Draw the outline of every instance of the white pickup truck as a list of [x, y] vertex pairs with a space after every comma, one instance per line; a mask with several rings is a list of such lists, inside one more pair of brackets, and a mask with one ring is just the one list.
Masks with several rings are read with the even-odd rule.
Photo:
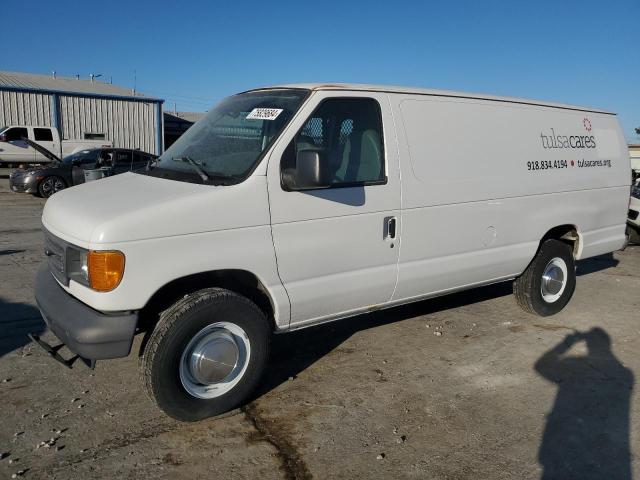
[[52, 161], [28, 145], [24, 139], [32, 140], [61, 158], [81, 150], [92, 148], [108, 147], [112, 146], [112, 142], [104, 139], [69, 139], [62, 140], [57, 129], [52, 127], [38, 126], [11, 125], [0, 128], [0, 164], [7, 163], [17, 164], [28, 163], [46, 163]]

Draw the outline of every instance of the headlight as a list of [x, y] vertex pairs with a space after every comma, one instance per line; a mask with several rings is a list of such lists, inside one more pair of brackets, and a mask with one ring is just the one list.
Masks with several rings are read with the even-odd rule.
[[119, 251], [89, 251], [87, 258], [87, 266], [89, 281], [89, 286], [96, 291], [106, 292], [115, 289], [119, 284], [123, 276], [125, 264], [125, 257], [123, 253]]
[[640, 186], [638, 183], [631, 188], [631, 196], [635, 198], [640, 199]]
[[88, 263], [87, 259], [89, 251], [75, 247], [67, 248], [67, 271], [69, 278], [88, 287], [89, 285]]
[[116, 288], [121, 281], [124, 273], [125, 257], [123, 253], [119, 251], [97, 251], [72, 248], [68, 250], [68, 270], [69, 278], [100, 292], [107, 292]]

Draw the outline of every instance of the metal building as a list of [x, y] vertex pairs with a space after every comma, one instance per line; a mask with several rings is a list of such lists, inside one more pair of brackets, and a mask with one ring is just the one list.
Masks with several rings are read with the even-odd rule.
[[205, 113], [197, 112], [170, 112], [164, 111], [164, 145], [165, 149], [169, 148], [178, 138], [196, 122], [205, 116]]
[[82, 80], [77, 78], [59, 77], [54, 74], [49, 76], [0, 71], [0, 126], [13, 125], [49, 126], [57, 128], [62, 139], [104, 139], [112, 141], [115, 147], [135, 148], [152, 153], [159, 154], [163, 152], [163, 100], [146, 96], [131, 90], [94, 80]]

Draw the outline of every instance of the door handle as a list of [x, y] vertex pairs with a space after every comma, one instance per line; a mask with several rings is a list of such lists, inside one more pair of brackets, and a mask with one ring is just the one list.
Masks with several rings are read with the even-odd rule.
[[396, 235], [396, 218], [394, 217], [389, 217], [386, 219], [387, 223], [386, 227], [387, 233], [387, 237], [390, 239], [395, 239]]

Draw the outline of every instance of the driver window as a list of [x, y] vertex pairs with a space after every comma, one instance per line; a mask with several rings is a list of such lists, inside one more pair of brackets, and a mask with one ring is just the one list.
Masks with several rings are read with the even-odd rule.
[[285, 151], [281, 166], [282, 170], [295, 168], [295, 160], [298, 153], [305, 150], [317, 151], [328, 172], [332, 187], [349, 186], [384, 183], [386, 179], [384, 167], [383, 143], [381, 113], [378, 102], [368, 98], [336, 98], [326, 100], [317, 108]]
[[98, 159], [98, 161], [96, 165], [97, 168], [104, 167], [112, 167], [113, 165], [113, 152], [109, 150], [102, 150]]
[[85, 170], [90, 170], [95, 168], [100, 156], [101, 152], [100, 150], [91, 150], [83, 153], [80, 159], [75, 162], [81, 168]]
[[18, 141], [24, 138], [28, 138], [28, 133], [27, 128], [18, 127], [14, 127], [7, 130], [4, 134], [7, 142], [14, 141]]

